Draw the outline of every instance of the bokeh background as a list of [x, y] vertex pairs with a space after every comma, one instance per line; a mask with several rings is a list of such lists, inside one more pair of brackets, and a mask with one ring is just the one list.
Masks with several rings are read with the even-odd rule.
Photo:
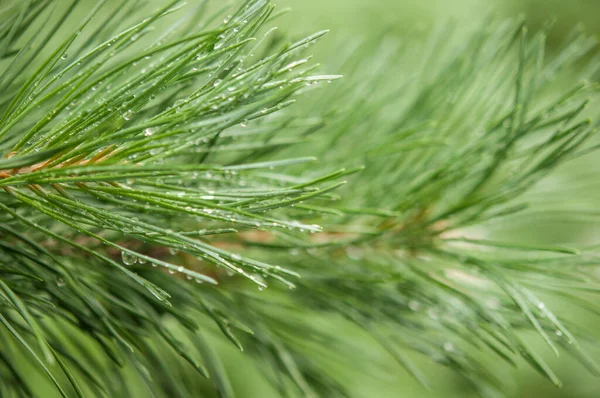
[[[336, 49], [343, 41], [373, 38], [383, 34], [401, 39], [411, 35], [426, 35], [440, 25], [450, 21], [459, 26], [467, 26], [479, 23], [487, 17], [503, 18], [523, 15], [532, 31], [551, 21], [553, 26], [548, 38], [549, 51], [558, 46], [573, 29], [585, 28], [588, 32], [600, 33], [600, 0], [302, 0], [280, 0], [276, 2], [279, 9], [290, 8], [289, 12], [277, 21], [277, 25], [285, 34], [300, 35], [327, 28], [332, 32], [315, 48], [317, 60], [322, 62], [325, 70], [332, 73], [343, 72], [327, 69], [328, 61], [335, 57]], [[493, 233], [497, 236], [537, 243], [558, 243], [579, 246], [591, 245], [600, 242], [600, 217], [594, 216], [600, 208], [600, 186], [597, 182], [600, 171], [600, 155], [594, 154], [570, 164], [557, 172], [528, 194], [543, 209], [545, 205], [556, 210], [564, 202], [564, 216], [538, 217], [535, 223], [508, 227], [499, 226]], [[429, 392], [416, 382], [381, 349], [364, 336], [356, 335], [360, 345], [381, 363], [381, 369], [363, 369], [360, 364], [352, 364], [344, 377], [355, 397], [368, 398], [404, 397], [427, 398], [467, 398], [476, 396], [461, 379], [448, 370], [426, 362], [420, 364], [433, 382], [433, 389]], [[591, 375], [579, 364], [567, 357], [557, 359], [532, 335], [531, 343], [538, 346], [541, 352], [564, 382], [565, 386], [559, 390], [523, 363], [517, 368], [511, 368], [505, 363], [491, 363], [491, 371], [505, 381], [508, 397], [600, 398], [600, 380]], [[277, 397], [248, 362], [228, 348], [222, 347], [228, 358], [227, 364], [236, 389], [242, 397]], [[600, 340], [600, 323], [585, 313], [574, 311], [570, 318]], [[591, 356], [600, 361], [600, 350], [590, 343]], [[393, 71], [388, 71], [390, 79], [394, 78]]]

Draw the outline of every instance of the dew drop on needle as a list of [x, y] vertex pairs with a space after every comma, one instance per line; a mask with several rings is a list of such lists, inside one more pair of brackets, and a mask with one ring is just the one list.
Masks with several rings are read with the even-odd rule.
[[124, 264], [128, 266], [135, 264], [137, 261], [137, 256], [133, 255], [128, 252], [124, 251], [121, 252], [121, 257]]
[[133, 116], [133, 111], [129, 110], [128, 110], [121, 116], [126, 120], [130, 120]]

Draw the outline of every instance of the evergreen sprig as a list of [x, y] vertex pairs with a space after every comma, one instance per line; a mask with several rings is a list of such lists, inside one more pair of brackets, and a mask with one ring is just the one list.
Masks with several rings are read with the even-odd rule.
[[[269, 26], [277, 14], [267, 0], [248, 0], [232, 10], [171, 0], [147, 17], [145, 2], [122, 2], [114, 7], [102, 1], [78, 24], [81, 1], [34, 0], [8, 3], [0, 11], [0, 293], [1, 396], [85, 396], [197, 396], [209, 388], [183, 362], [211, 381], [213, 391], [226, 398], [235, 394], [215, 343], [224, 337], [250, 357], [281, 396], [352, 396], [336, 369], [352, 358], [363, 359], [340, 330], [364, 330], [425, 386], [430, 382], [413, 357], [416, 352], [459, 373], [484, 396], [501, 393], [503, 381], [487, 370], [487, 358], [496, 356], [513, 365], [521, 358], [557, 385], [561, 382], [523, 333], [534, 330], [556, 353], [567, 351], [598, 375], [600, 368], [581, 348], [579, 331], [559, 318], [546, 303], [548, 296], [597, 311], [593, 296], [600, 288], [589, 269], [597, 264], [595, 248], [575, 248], [498, 241], [482, 232], [498, 219], [510, 220], [536, 205], [522, 202], [525, 192], [563, 163], [594, 151], [597, 126], [585, 105], [597, 98], [598, 63], [585, 61], [596, 42], [577, 30], [559, 53], [546, 55], [545, 30], [530, 35], [520, 20], [489, 23], [466, 34], [442, 28], [425, 43], [416, 39], [400, 46], [386, 38], [341, 46], [327, 67], [344, 72], [346, 78], [319, 91], [313, 90], [342, 76], [321, 74], [305, 53], [326, 31], [290, 43]], [[573, 75], [588, 81], [573, 84]]]

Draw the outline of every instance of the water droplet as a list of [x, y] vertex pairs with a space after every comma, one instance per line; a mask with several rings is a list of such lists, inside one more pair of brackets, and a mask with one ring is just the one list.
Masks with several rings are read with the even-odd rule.
[[177, 271], [181, 273], [185, 271], [185, 268], [183, 266], [179, 266], [177, 269]]
[[55, 281], [56, 285], [60, 288], [65, 286], [66, 284], [65, 280], [61, 277], [57, 277]]
[[121, 257], [124, 264], [129, 266], [135, 264], [137, 261], [137, 256], [125, 251], [122, 251], [121, 253]]
[[133, 116], [133, 112], [132, 110], [128, 110], [121, 116], [126, 120], [130, 120]]
[[454, 351], [454, 347], [453, 343], [449, 342], [445, 342], [443, 345], [444, 350], [448, 352], [450, 352]]
[[140, 264], [146, 264], [147, 262], [148, 261], [144, 258], [141, 257], [137, 258], [137, 262]]
[[66, 53], [62, 55], [61, 58], [62, 59], [66, 59], [68, 56]]
[[237, 260], [238, 261], [242, 259], [242, 257], [238, 254], [232, 254], [231, 257], [233, 260]]
[[545, 304], [542, 302], [541, 301], [538, 305], [538, 307], [541, 311], [542, 310], [545, 308]]
[[408, 306], [411, 310], [416, 312], [417, 311], [421, 308], [421, 304], [418, 302], [414, 300], [410, 300], [408, 304]]
[[144, 131], [144, 136], [146, 136], [147, 137], [152, 135], [153, 134], [153, 130], [150, 128], [146, 128]]

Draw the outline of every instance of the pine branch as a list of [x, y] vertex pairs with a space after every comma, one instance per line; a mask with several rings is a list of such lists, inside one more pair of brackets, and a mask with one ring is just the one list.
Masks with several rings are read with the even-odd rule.
[[[269, 27], [277, 15], [269, 1], [247, 0], [235, 9], [214, 10], [205, 2], [188, 5], [172, 0], [152, 14], [139, 2], [110, 6], [101, 2], [75, 27], [80, 1], [32, 0], [24, 4], [11, 3], [0, 10], [0, 198], [0, 324], [4, 345], [0, 349], [2, 396], [49, 396], [47, 381], [60, 396], [197, 396], [203, 392], [232, 397], [235, 390], [215, 342], [225, 339], [244, 353], [282, 396], [353, 396], [337, 369], [365, 360], [350, 338], [337, 330], [365, 332], [391, 354], [410, 374], [426, 386], [430, 381], [414, 359], [416, 354], [453, 369], [484, 396], [500, 394], [503, 385], [474, 350], [513, 365], [521, 358], [558, 386], [559, 378], [524, 336], [534, 330], [555, 353], [569, 352], [597, 375], [600, 369], [581, 347], [585, 336], [549, 308], [547, 297], [598, 311], [592, 296], [600, 290], [589, 268], [597, 264], [595, 249], [501, 241], [480, 233], [497, 220], [516, 218], [537, 204], [522, 203], [528, 191], [562, 164], [592, 152], [597, 128], [585, 106], [598, 96], [597, 65], [581, 68], [595, 41], [578, 32], [560, 53], [546, 55], [545, 31], [529, 34], [518, 19], [486, 25], [467, 34], [443, 28], [424, 45], [417, 39], [401, 47], [386, 38], [341, 47], [327, 67], [344, 72], [345, 79], [317, 92], [313, 90], [342, 76], [320, 74], [304, 52], [327, 32], [289, 43]], [[210, 385], [190, 373], [190, 369], [211, 380]], [[589, 82], [573, 83], [574, 75]]]

